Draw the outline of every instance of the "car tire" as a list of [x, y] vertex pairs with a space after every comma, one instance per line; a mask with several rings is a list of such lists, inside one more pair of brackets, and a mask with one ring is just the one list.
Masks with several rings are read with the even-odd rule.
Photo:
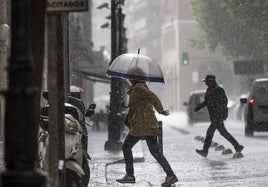
[[252, 123], [248, 120], [247, 120], [245, 128], [245, 135], [251, 137], [254, 135], [254, 130], [252, 126]]

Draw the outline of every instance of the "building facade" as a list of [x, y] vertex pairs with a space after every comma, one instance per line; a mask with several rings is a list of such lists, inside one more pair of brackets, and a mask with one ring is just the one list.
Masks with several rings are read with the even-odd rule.
[[[196, 48], [191, 45], [191, 41], [198, 38], [198, 24], [191, 11], [191, 0], [177, 0], [161, 1], [147, 0], [143, 1], [139, 0], [134, 0], [132, 1], [128, 1], [127, 8], [127, 16], [129, 20], [127, 25], [129, 41], [129, 50], [135, 51], [135, 49], [140, 48], [145, 54], [150, 56], [157, 60], [161, 66], [165, 77], [165, 85], [162, 87], [156, 87], [157, 93], [160, 97], [165, 107], [166, 107], [170, 110], [184, 110], [183, 102], [187, 101], [191, 91], [198, 89], [207, 89], [201, 81], [204, 76], [209, 73], [217, 74], [218, 82], [226, 86], [227, 90], [232, 88], [232, 84], [227, 84], [233, 76], [232, 65], [223, 55], [219, 50], [212, 53], [206, 48], [197, 50]], [[182, 59], [186, 56], [188, 60], [188, 64], [183, 64]]]

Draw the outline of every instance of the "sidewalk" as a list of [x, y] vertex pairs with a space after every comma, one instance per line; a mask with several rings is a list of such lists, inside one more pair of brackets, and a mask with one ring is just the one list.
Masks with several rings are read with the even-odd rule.
[[[90, 178], [89, 187], [105, 187], [109, 186], [107, 183], [107, 175], [108, 177], [107, 167], [113, 164], [124, 163], [124, 159], [122, 151], [117, 152], [113, 152], [105, 151], [104, 148], [105, 143], [108, 139], [108, 132], [106, 131], [93, 131], [89, 130], [88, 135], [89, 133], [88, 144], [88, 152], [91, 158], [89, 162], [90, 170]], [[135, 163], [140, 162], [144, 162], [144, 158], [141, 141], [140, 141], [134, 146], [133, 151], [134, 164]]]

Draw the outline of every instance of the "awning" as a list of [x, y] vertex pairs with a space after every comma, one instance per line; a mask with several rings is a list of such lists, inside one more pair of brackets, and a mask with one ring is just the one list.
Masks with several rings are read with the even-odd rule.
[[72, 73], [84, 79], [86, 79], [92, 81], [108, 83], [110, 83], [110, 79], [107, 75], [106, 77], [106, 72], [101, 69], [92, 67], [88, 67], [84, 66], [85, 67], [79, 67], [72, 70]]
[[106, 73], [108, 66], [108, 60], [104, 58], [103, 51], [93, 51], [90, 56], [88, 56], [82, 60], [82, 58], [79, 63], [76, 67], [72, 67], [71, 73], [84, 79], [86, 79], [92, 81], [108, 83], [110, 83], [110, 77], [107, 76]]

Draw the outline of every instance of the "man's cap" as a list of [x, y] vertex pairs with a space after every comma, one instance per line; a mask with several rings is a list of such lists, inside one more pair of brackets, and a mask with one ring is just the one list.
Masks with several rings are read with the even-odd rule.
[[206, 75], [205, 79], [202, 80], [202, 82], [211, 82], [216, 80], [216, 79], [215, 75], [209, 74], [210, 75]]

